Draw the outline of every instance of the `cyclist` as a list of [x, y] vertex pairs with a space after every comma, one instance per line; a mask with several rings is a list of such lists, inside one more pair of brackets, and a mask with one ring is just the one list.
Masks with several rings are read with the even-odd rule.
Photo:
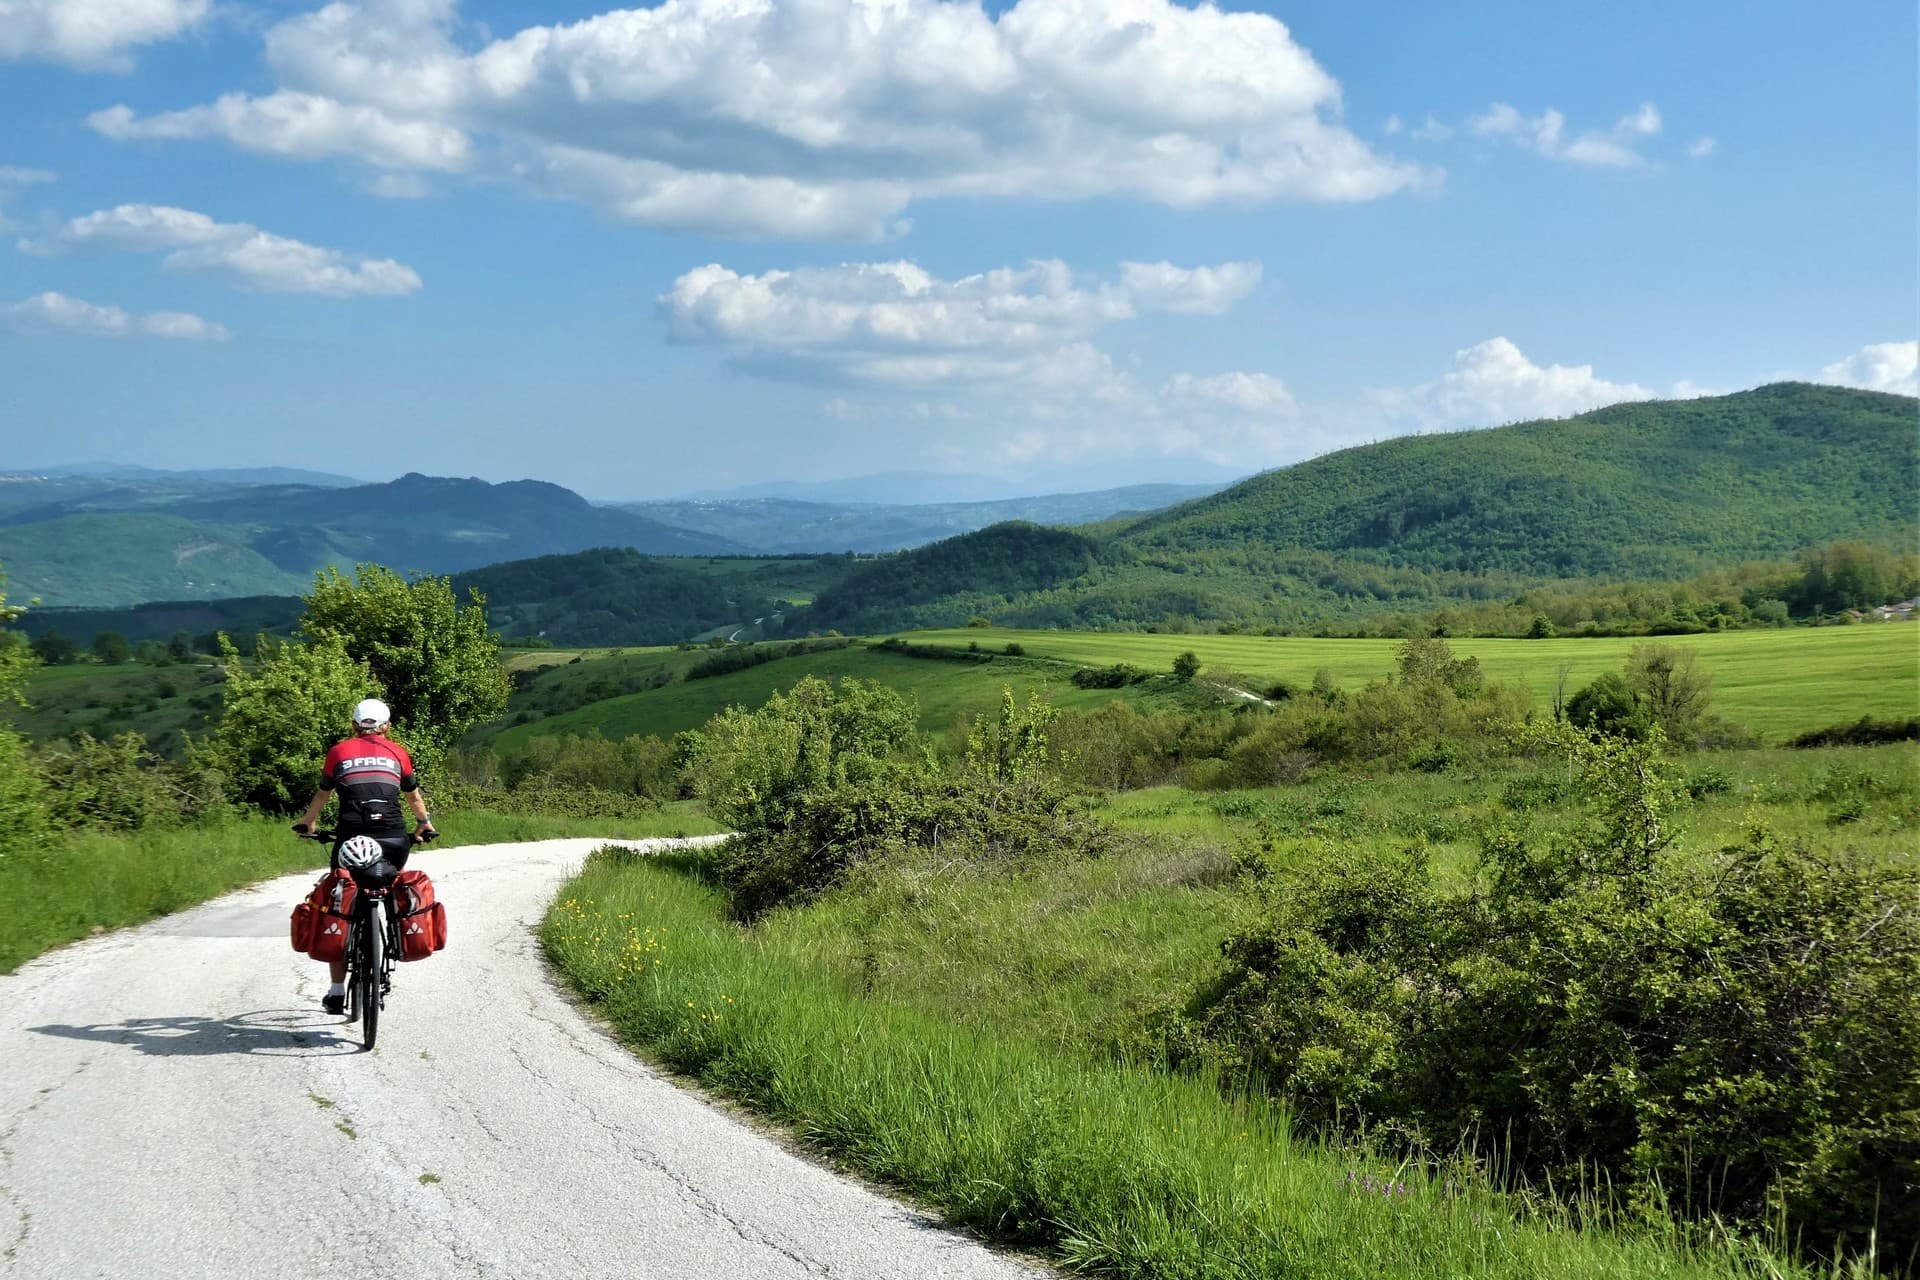
[[[358, 702], [352, 713], [355, 735], [336, 744], [326, 754], [320, 781], [301, 820], [293, 825], [294, 832], [308, 837], [328, 800], [338, 792], [337, 838], [333, 850], [333, 865], [337, 870], [340, 845], [349, 837], [366, 834], [378, 842], [385, 852], [385, 860], [403, 869], [412, 846], [399, 807], [403, 795], [417, 820], [416, 837], [423, 842], [437, 836], [407, 750], [387, 737], [391, 712], [383, 701], [372, 697]], [[330, 965], [331, 985], [321, 1002], [329, 1015], [345, 1011], [345, 959]]]

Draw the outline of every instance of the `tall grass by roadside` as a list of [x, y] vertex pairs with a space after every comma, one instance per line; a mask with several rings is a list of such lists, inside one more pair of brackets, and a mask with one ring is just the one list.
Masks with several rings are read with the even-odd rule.
[[810, 1145], [938, 1206], [953, 1220], [1002, 1241], [1040, 1248], [1079, 1270], [1119, 1277], [1590, 1277], [1712, 1277], [1810, 1274], [1750, 1244], [1705, 1236], [1683, 1241], [1672, 1228], [1574, 1230], [1581, 1211], [1499, 1195], [1466, 1170], [1428, 1174], [1293, 1136], [1284, 1111], [1262, 1100], [1229, 1101], [1212, 1082], [1047, 1049], [1019, 1036], [993, 1035], [858, 992], [791, 950], [725, 922], [721, 895], [694, 877], [613, 849], [597, 854], [551, 909], [540, 933], [550, 956], [628, 1039], [674, 1067], [793, 1126]]
[[[0, 856], [0, 973], [7, 973], [50, 948], [107, 930], [135, 925], [265, 879], [325, 864], [325, 848], [293, 837], [283, 819], [235, 815], [195, 826], [116, 833], [81, 831], [51, 836], [31, 848]], [[610, 820], [443, 813], [437, 823], [445, 833], [439, 847], [575, 836], [617, 838], [708, 833], [718, 828], [702, 815], [678, 804], [638, 818]]]

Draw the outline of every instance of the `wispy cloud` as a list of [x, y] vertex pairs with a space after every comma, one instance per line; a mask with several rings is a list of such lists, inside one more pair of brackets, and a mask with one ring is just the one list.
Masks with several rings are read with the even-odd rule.
[[224, 326], [189, 313], [168, 311], [134, 314], [116, 306], [94, 304], [56, 292], [48, 291], [0, 308], [17, 331], [33, 333], [57, 333], [99, 337], [121, 337], [140, 336], [189, 341], [225, 341], [230, 335]]
[[1663, 123], [1659, 110], [1649, 101], [1618, 120], [1610, 130], [1590, 130], [1569, 136], [1564, 115], [1550, 106], [1537, 116], [1528, 117], [1506, 102], [1499, 102], [1469, 119], [1468, 128], [1477, 136], [1506, 140], [1551, 158], [1588, 167], [1636, 168], [1647, 163], [1638, 147], [1662, 131]]
[[203, 213], [167, 206], [127, 204], [72, 219], [51, 236], [22, 242], [21, 248], [40, 253], [119, 251], [165, 253], [161, 264], [168, 269], [205, 276], [261, 292], [304, 293], [338, 297], [411, 294], [422, 286], [415, 271], [393, 260], [362, 257], [268, 233], [249, 223], [221, 223]]

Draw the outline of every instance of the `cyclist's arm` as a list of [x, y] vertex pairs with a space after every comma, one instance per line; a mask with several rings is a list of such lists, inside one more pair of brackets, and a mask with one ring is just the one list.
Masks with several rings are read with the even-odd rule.
[[312, 829], [333, 792], [330, 787], [322, 786], [313, 793], [306, 812], [300, 820], [300, 824]]

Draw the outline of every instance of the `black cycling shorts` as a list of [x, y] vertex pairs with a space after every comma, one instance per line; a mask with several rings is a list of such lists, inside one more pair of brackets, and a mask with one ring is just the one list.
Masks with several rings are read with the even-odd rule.
[[403, 830], [399, 832], [351, 832], [338, 834], [333, 846], [330, 865], [335, 870], [339, 869], [339, 850], [344, 841], [357, 835], [367, 835], [376, 840], [383, 848], [385, 858], [397, 871], [404, 869], [412, 848], [411, 836]]

